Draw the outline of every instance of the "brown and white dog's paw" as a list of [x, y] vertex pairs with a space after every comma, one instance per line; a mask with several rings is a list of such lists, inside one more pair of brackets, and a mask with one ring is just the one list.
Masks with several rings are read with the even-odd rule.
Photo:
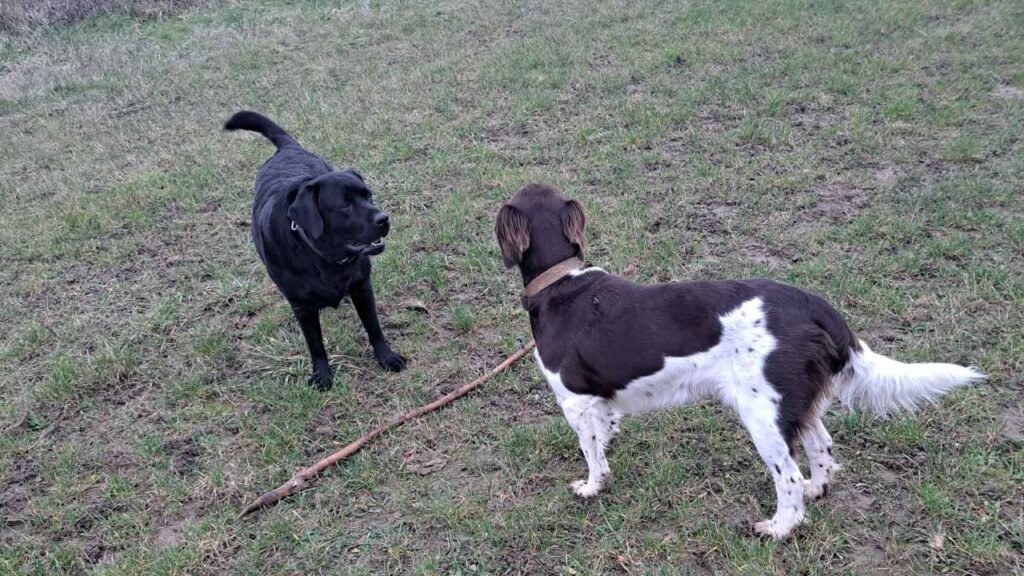
[[579, 497], [585, 499], [593, 497], [602, 489], [601, 485], [597, 483], [592, 483], [586, 480], [577, 480], [571, 484], [572, 491]]
[[803, 522], [803, 515], [797, 517], [781, 519], [774, 518], [757, 522], [754, 526], [754, 532], [759, 536], [770, 538], [776, 540], [784, 540], [790, 537], [797, 526]]
[[780, 531], [773, 520], [769, 519], [756, 522], [754, 526], [754, 531], [756, 535], [776, 539], [782, 539], [788, 536], [788, 533], [784, 533]]
[[813, 500], [825, 497], [828, 493], [829, 489], [829, 482], [820, 482], [816, 483], [812, 480], [804, 480], [803, 483], [804, 488], [803, 493], [806, 500]]

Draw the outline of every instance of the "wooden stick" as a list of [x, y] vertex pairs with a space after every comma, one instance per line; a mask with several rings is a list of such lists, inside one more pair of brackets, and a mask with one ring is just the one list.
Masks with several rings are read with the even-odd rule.
[[289, 480], [274, 490], [265, 493], [241, 511], [240, 518], [289, 496], [304, 488], [307, 482], [325, 469], [360, 450], [364, 445], [377, 436], [412, 419], [435, 410], [470, 392], [491, 377], [503, 371], [526, 355], [534, 346], [532, 339], [528, 344], [500, 364], [487, 374], [431, 403], [407, 412], [372, 430], [346, 446], [312, 465], [298, 472]]

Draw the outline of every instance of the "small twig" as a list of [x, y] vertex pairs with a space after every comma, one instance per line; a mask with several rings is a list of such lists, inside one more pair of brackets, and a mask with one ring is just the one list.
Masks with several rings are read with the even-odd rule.
[[311, 466], [299, 471], [289, 480], [274, 490], [265, 493], [241, 511], [239, 518], [274, 503], [304, 488], [306, 483], [325, 469], [360, 450], [364, 445], [377, 436], [412, 419], [435, 410], [470, 392], [491, 377], [503, 371], [526, 355], [535, 346], [532, 340], [516, 353], [509, 357], [487, 374], [431, 403], [409, 411], [370, 431], [345, 447], [322, 459]]

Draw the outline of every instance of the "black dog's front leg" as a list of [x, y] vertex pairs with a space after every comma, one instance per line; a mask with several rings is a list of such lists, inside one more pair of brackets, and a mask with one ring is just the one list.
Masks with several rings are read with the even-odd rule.
[[374, 293], [370, 279], [368, 277], [357, 284], [350, 287], [349, 294], [367, 334], [377, 360], [384, 369], [396, 372], [400, 371], [406, 366], [406, 359], [392, 350], [382, 332], [379, 323]]
[[333, 385], [333, 375], [324, 346], [318, 308], [308, 308], [292, 307], [307, 343], [311, 356], [313, 367], [313, 373], [309, 380], [309, 384], [322, 391], [329, 390]]

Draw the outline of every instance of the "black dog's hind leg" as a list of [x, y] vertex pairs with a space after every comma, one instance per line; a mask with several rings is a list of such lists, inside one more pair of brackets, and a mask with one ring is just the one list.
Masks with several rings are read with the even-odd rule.
[[309, 380], [309, 384], [322, 391], [329, 390], [333, 385], [333, 375], [324, 346], [318, 308], [308, 308], [292, 307], [307, 343], [311, 356], [313, 367], [313, 373]]
[[350, 287], [349, 294], [367, 334], [377, 360], [384, 370], [399, 372], [406, 366], [406, 359], [392, 350], [382, 332], [379, 323], [374, 293], [370, 279], [368, 277], [362, 281]]

